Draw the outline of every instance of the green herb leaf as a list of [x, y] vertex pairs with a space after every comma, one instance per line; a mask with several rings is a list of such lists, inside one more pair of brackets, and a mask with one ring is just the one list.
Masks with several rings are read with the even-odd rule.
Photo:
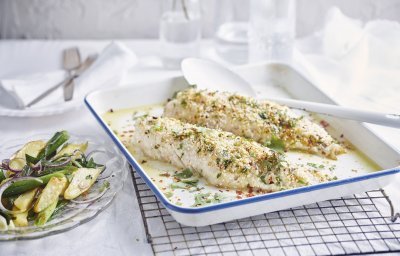
[[193, 206], [200, 206], [204, 205], [208, 203], [211, 203], [211, 199], [210, 201], [209, 196], [212, 194], [210, 193], [198, 193], [200, 194], [196, 194], [194, 199], [195, 201]]
[[265, 113], [266, 112], [260, 112], [262, 113], [258, 113], [259, 117], [265, 120], [266, 118], [267, 120], [267, 117]]
[[266, 174], [265, 176], [265, 174], [260, 176], [260, 180], [265, 184], [267, 184], [266, 180], [265, 179]]
[[300, 184], [307, 185], [308, 183], [305, 179], [301, 177], [297, 177], [297, 179]]
[[167, 198], [171, 198], [173, 195], [174, 194], [170, 191], [166, 191], [168, 192], [164, 192], [164, 194]]
[[182, 180], [180, 181], [188, 185], [193, 186], [197, 186], [198, 182], [200, 181], [198, 180]]
[[107, 181], [104, 181], [100, 189], [100, 192], [102, 192], [110, 187], [110, 182], [106, 180]]
[[201, 206], [212, 203], [217, 203], [221, 202], [224, 198], [224, 196], [220, 193], [214, 193], [213, 195], [210, 193], [198, 193], [200, 194], [196, 194], [194, 198], [195, 202], [194, 202], [193, 206]]
[[27, 164], [34, 164], [38, 162], [38, 160], [34, 157], [27, 154], [25, 154], [25, 157]]
[[284, 152], [285, 150], [285, 145], [283, 141], [275, 136], [272, 136], [271, 140], [264, 143], [264, 146], [267, 146], [269, 148], [279, 152]]
[[307, 165], [317, 169], [321, 169], [325, 167], [324, 165], [320, 164], [319, 165], [315, 163], [312, 163], [308, 162]]
[[199, 181], [200, 180], [182, 180], [178, 182], [175, 182], [170, 185], [171, 189], [186, 189], [194, 187], [196, 187]]
[[182, 172], [178, 173], [177, 173], [173, 176], [177, 178], [181, 178], [185, 179], [189, 178], [193, 176], [193, 172], [188, 168], [184, 169]]

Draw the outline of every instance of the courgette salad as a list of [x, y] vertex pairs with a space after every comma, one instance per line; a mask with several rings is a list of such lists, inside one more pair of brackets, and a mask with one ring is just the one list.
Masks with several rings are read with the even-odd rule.
[[[48, 142], [39, 140], [28, 142], [8, 159], [3, 159], [0, 166], [0, 231], [4, 231], [19, 227], [26, 227], [32, 225], [43, 226], [71, 203], [80, 204], [93, 202], [103, 196], [109, 187], [108, 181], [104, 181], [95, 197], [88, 199], [83, 198], [98, 179], [100, 174], [105, 170], [106, 166], [96, 163], [93, 158], [94, 154], [101, 153], [102, 151], [87, 152], [88, 142], [78, 143], [67, 143], [70, 137], [67, 131], [61, 131], [55, 133]], [[78, 199], [79, 195], [83, 199]]]

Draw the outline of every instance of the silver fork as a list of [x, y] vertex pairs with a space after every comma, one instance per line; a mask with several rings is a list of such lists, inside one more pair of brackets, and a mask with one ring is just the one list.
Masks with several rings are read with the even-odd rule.
[[87, 59], [77, 68], [79, 69], [74, 70], [72, 77], [68, 77], [43, 93], [26, 105], [25, 107], [29, 107], [35, 104], [43, 99], [49, 95], [49, 94], [57, 89], [66, 83], [69, 83], [86, 71], [89, 67], [93, 64], [97, 57], [97, 55], [91, 55], [87, 57]]
[[[79, 49], [75, 47], [71, 48], [69, 48], [63, 51], [63, 68], [68, 71], [69, 77], [72, 77], [75, 70], [78, 69], [81, 64], [81, 59], [79, 51]], [[73, 95], [74, 87], [74, 83], [73, 79], [69, 79], [71, 80], [65, 84], [63, 88], [64, 101], [68, 101], [72, 99]]]

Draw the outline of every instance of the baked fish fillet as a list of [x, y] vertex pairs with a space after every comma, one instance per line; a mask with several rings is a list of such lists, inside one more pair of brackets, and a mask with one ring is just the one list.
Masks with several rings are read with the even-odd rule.
[[291, 164], [284, 159], [283, 155], [259, 144], [228, 132], [202, 127], [182, 122], [172, 118], [165, 118], [147, 117], [136, 120], [135, 129], [132, 144], [141, 149], [144, 154], [154, 159], [167, 162], [182, 168], [189, 168], [203, 177], [214, 186], [233, 189], [243, 189], [249, 187], [267, 192], [277, 191], [321, 182], [329, 180], [328, 175], [314, 170], [309, 170], [304, 167]]
[[256, 141], [264, 145], [277, 144], [283, 144], [285, 149], [295, 149], [325, 156], [335, 160], [337, 155], [345, 152], [345, 149], [340, 145], [320, 126], [303, 117], [296, 114], [287, 107], [268, 101], [258, 101], [253, 98], [225, 92], [219, 92], [203, 90], [197, 90], [192, 88], [177, 93], [176, 97], [167, 103], [164, 109], [164, 117], [172, 117], [187, 122], [211, 128], [218, 128]]

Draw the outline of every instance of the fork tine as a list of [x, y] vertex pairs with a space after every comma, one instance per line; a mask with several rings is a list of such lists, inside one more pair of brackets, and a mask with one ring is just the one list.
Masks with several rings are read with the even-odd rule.
[[81, 61], [80, 53], [78, 48], [76, 47], [71, 47], [73, 48], [68, 48], [63, 51], [63, 65], [64, 69], [70, 70], [74, 69], [78, 67]]

